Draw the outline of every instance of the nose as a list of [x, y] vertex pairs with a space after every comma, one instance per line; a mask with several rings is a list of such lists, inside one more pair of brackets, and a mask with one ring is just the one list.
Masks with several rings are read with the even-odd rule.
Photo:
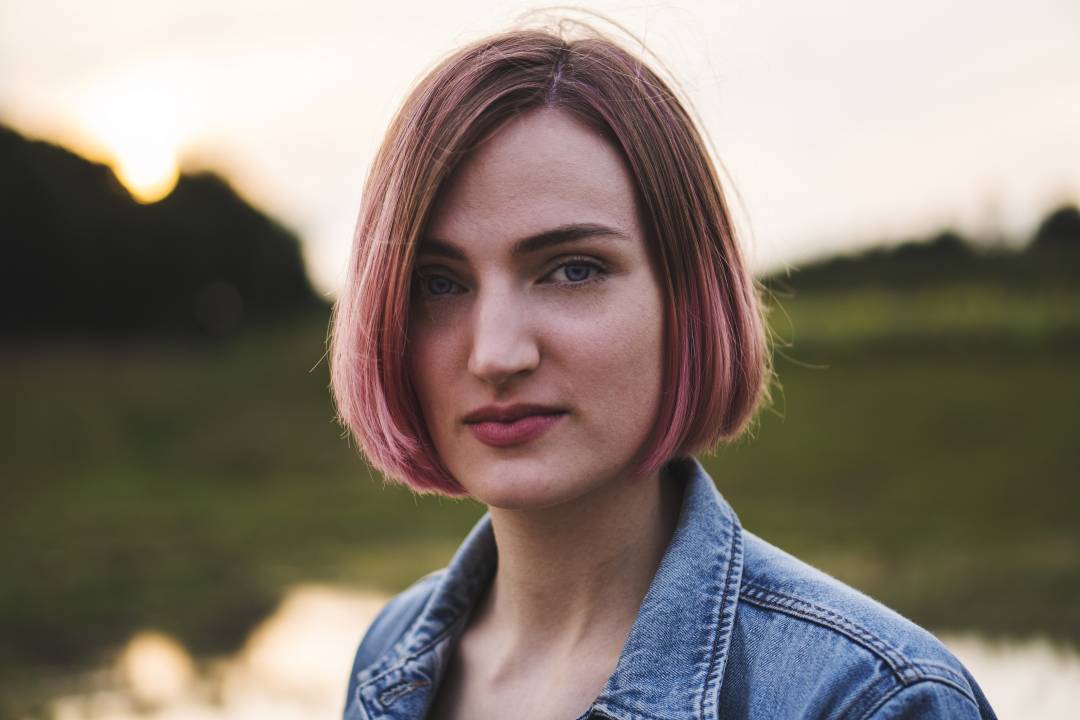
[[472, 375], [489, 384], [500, 385], [517, 376], [527, 375], [539, 365], [540, 352], [532, 330], [528, 310], [520, 298], [513, 297], [511, 293], [489, 293], [476, 302], [472, 319], [472, 341], [468, 362], [468, 370]]

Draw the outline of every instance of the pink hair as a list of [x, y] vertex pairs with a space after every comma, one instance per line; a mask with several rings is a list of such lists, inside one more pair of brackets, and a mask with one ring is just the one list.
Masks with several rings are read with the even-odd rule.
[[442, 184], [465, 155], [509, 117], [543, 106], [569, 111], [621, 149], [635, 179], [652, 260], [664, 283], [666, 350], [664, 362], [664, 395], [654, 428], [635, 461], [642, 472], [653, 472], [674, 457], [705, 450], [742, 432], [765, 393], [771, 369], [758, 291], [743, 261], [715, 167], [690, 116], [666, 84], [640, 60], [605, 37], [591, 37], [570, 41], [545, 31], [523, 30], [492, 36], [456, 51], [422, 79], [404, 102], [387, 131], [365, 184], [346, 283], [335, 307], [330, 341], [332, 385], [339, 416], [375, 468], [421, 492], [464, 495], [462, 485], [448, 472], [435, 451], [406, 369], [407, 325], [414, 250]]

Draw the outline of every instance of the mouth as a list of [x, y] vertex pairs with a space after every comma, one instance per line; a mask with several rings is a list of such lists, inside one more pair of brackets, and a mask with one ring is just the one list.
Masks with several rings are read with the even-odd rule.
[[474, 436], [481, 442], [492, 447], [507, 447], [525, 444], [538, 438], [562, 420], [568, 413], [564, 410], [547, 406], [529, 405], [517, 405], [502, 407], [489, 406], [473, 412], [465, 417], [465, 423]]
[[489, 422], [510, 423], [529, 416], [562, 414], [566, 411], [560, 407], [529, 403], [517, 403], [508, 405], [490, 405], [479, 408], [465, 415], [464, 422], [468, 424]]

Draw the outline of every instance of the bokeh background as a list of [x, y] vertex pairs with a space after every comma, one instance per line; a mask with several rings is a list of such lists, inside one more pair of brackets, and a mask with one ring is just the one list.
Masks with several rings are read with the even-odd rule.
[[[324, 352], [330, 304], [342, 278], [364, 173], [390, 117], [414, 80], [449, 49], [515, 22], [528, 4], [114, 0], [2, 0], [0, 15], [0, 717], [309, 717], [340, 712], [351, 650], [383, 598], [445, 562], [483, 508], [464, 501], [415, 497], [370, 472], [335, 425]], [[768, 292], [779, 382], [752, 435], [703, 459], [745, 526], [948, 637], [997, 701], [1033, 717], [1080, 685], [1080, 454], [1076, 418], [1080, 395], [1080, 5], [1070, 1], [861, 3], [854, 1], [681, 2], [585, 2], [639, 36], [681, 82], [722, 160], [752, 263]]]

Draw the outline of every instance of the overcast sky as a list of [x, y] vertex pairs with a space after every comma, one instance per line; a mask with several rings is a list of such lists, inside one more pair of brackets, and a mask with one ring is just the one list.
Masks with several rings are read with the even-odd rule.
[[[586, 2], [636, 32], [665, 61], [693, 101], [735, 186], [754, 235], [746, 242], [759, 269], [952, 226], [973, 234], [1024, 236], [1051, 206], [1080, 199], [1080, 1], [1029, 0], [1025, 3], [984, 0], [847, 0], [677, 1], [660, 3]], [[27, 134], [68, 144], [89, 155], [137, 158], [152, 169], [174, 155], [192, 166], [214, 169], [228, 176], [244, 195], [300, 233], [313, 278], [322, 291], [332, 292], [341, 282], [364, 173], [395, 107], [418, 76], [454, 46], [506, 27], [534, 2], [404, 2], [227, 0], [0, 0], [0, 119]]]

